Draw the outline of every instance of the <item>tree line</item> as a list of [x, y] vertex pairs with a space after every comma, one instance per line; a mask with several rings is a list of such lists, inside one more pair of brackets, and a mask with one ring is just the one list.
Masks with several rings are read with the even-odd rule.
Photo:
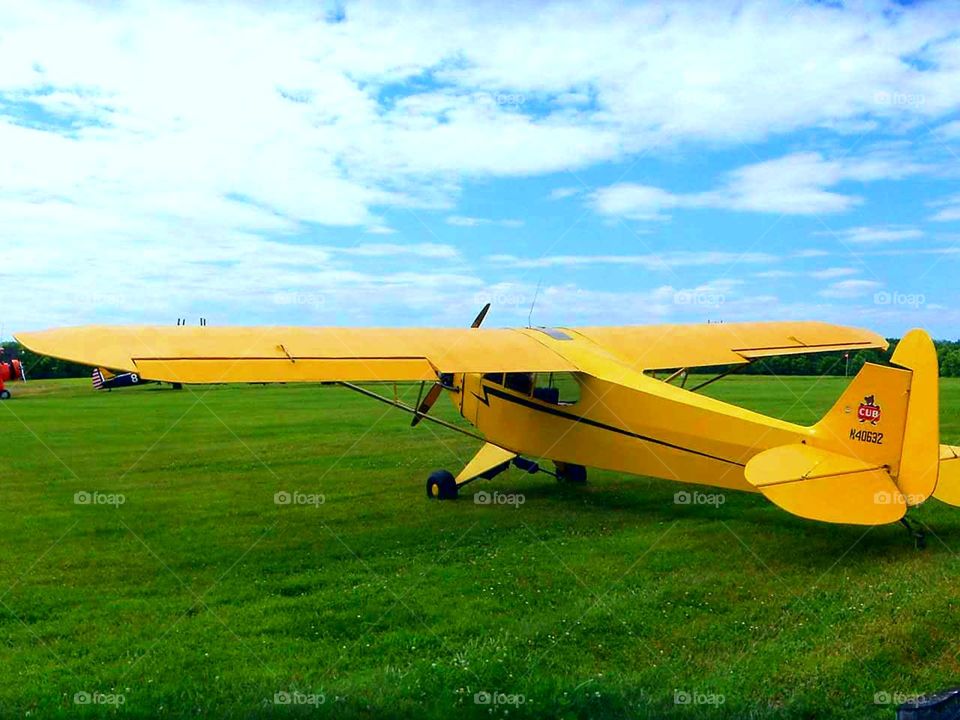
[[83, 365], [36, 354], [15, 342], [4, 342], [2, 345], [6, 359], [20, 358], [28, 379], [45, 379], [91, 377], [91, 368]]

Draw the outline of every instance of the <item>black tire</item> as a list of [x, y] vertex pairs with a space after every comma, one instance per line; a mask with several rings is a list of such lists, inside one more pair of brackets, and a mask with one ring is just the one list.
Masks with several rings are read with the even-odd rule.
[[10, 398], [11, 394], [8, 390], [4, 389], [4, 390], [0, 391], [0, 400], [6, 400]]
[[439, 470], [432, 473], [427, 480], [426, 489], [427, 497], [431, 499], [448, 500], [456, 499], [458, 495], [458, 488], [454, 476], [449, 472], [445, 470]]
[[556, 470], [559, 481], [574, 484], [585, 484], [587, 481], [587, 470], [584, 466], [580, 465], [565, 463], [556, 463]]

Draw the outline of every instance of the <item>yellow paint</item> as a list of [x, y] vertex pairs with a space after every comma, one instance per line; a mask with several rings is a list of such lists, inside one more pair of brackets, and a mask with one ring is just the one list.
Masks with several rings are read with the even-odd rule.
[[517, 455], [487, 442], [456, 478], [456, 483], [459, 485], [477, 478], [488, 471], [512, 460]]
[[907, 414], [900, 471], [897, 480], [898, 485], [908, 500], [908, 505], [917, 505], [926, 500], [936, 489], [939, 466], [939, 450], [938, 360], [934, 346], [926, 332], [916, 329], [910, 331], [901, 339], [891, 359], [891, 363], [912, 370], [909, 407]]

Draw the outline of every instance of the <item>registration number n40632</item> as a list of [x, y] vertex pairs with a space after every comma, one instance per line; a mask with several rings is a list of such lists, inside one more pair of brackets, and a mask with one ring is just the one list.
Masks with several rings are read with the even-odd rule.
[[860, 429], [850, 429], [850, 439], [859, 441], [860, 442], [882, 445], [884, 433]]

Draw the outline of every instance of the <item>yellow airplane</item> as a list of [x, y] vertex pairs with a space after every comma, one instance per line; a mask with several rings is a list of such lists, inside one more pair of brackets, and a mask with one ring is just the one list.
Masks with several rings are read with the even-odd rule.
[[[488, 305], [469, 329], [372, 329], [281, 327], [79, 327], [17, 334], [17, 340], [35, 352], [169, 383], [335, 382], [413, 413], [413, 424], [426, 419], [466, 432], [427, 413], [445, 391], [463, 417], [477, 429], [485, 445], [458, 475], [436, 471], [426, 481], [429, 498], [454, 499], [460, 487], [479, 478], [491, 479], [512, 464], [531, 473], [544, 468], [530, 457], [553, 462], [558, 480], [584, 482], [587, 467], [759, 493], [792, 514], [824, 522], [875, 525], [905, 520], [907, 510], [933, 497], [960, 506], [960, 448], [939, 444], [937, 353], [923, 330], [911, 330], [897, 346], [889, 365], [866, 364], [829, 412], [813, 426], [802, 426], [763, 415], [699, 394], [700, 388], [757, 360], [772, 356], [887, 347], [887, 342], [874, 332], [816, 322], [775, 322], [611, 327], [480, 329]], [[354, 383], [421, 381], [421, 396], [413, 407]], [[729, 369], [694, 388], [684, 387], [689, 369], [722, 366]]]

